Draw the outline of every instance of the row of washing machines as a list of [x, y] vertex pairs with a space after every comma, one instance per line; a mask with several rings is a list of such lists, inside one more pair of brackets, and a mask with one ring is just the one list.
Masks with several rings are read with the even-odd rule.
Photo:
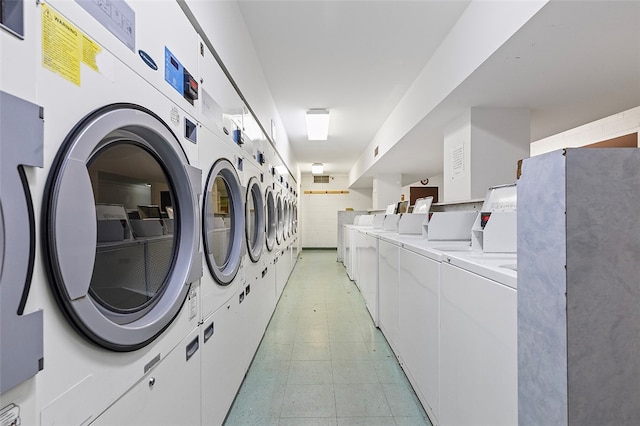
[[489, 189], [479, 210], [430, 212], [431, 197], [416, 201], [412, 213], [404, 214], [393, 213], [359, 216], [354, 225], [344, 225], [344, 260], [347, 273], [360, 289], [372, 319], [385, 336], [434, 425], [517, 425], [517, 332], [516, 185], [506, 185]]
[[0, 90], [0, 425], [7, 425], [222, 424], [258, 346], [296, 260], [300, 246], [297, 234], [297, 184], [210, 50], [209, 45], [176, 2], [53, 1], [41, 2], [2, 2], [3, 17], [21, 15], [0, 29], [1, 57]]

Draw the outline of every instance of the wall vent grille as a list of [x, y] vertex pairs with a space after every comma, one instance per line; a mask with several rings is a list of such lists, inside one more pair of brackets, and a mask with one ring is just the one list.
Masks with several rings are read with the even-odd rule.
[[314, 178], [314, 183], [325, 183], [325, 184], [330, 182], [330, 176], [326, 175], [315, 175]]

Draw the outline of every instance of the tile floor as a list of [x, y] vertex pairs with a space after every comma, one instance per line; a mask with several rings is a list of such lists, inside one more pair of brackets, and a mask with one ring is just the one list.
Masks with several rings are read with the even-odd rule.
[[301, 255], [281, 298], [260, 346], [224, 425], [267, 425], [294, 426], [315, 425], [431, 425], [413, 390], [381, 332], [374, 326], [357, 287], [347, 277], [343, 264], [336, 262], [336, 250], [304, 250]]

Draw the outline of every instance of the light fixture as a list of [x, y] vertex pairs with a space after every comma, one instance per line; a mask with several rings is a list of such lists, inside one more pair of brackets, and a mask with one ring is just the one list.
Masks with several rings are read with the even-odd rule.
[[306, 113], [306, 119], [308, 138], [310, 140], [327, 140], [328, 136], [329, 120], [329, 111], [326, 109], [309, 109]]
[[322, 163], [313, 163], [311, 167], [311, 170], [312, 174], [317, 175], [321, 174], [323, 173], [323, 169], [324, 167]]

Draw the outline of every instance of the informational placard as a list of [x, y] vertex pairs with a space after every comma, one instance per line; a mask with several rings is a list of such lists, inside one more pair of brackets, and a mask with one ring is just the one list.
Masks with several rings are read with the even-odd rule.
[[99, 45], [61, 15], [44, 3], [42, 7], [42, 65], [46, 68], [79, 86], [81, 82], [81, 62], [84, 63], [95, 71], [99, 72], [96, 57], [103, 50]]
[[456, 146], [451, 149], [451, 162], [452, 178], [454, 179], [463, 175], [464, 175], [464, 145], [461, 144]]
[[44, 3], [42, 6], [42, 65], [46, 68], [79, 86], [80, 84], [80, 43], [81, 45], [79, 30], [73, 25], [59, 14]]
[[135, 52], [135, 13], [128, 4], [122, 0], [76, 0], [76, 2], [104, 27], [112, 33], [117, 38], [131, 50]]

